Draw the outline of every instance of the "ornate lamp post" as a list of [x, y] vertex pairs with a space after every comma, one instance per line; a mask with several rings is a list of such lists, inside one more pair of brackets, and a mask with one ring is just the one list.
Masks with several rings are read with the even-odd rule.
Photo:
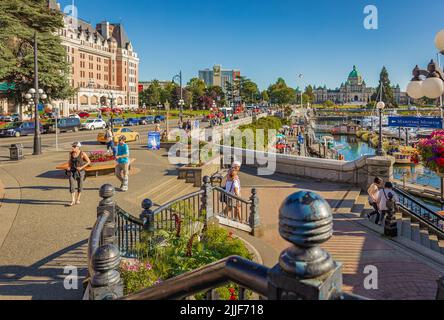
[[39, 155], [42, 153], [41, 144], [41, 134], [40, 129], [39, 112], [38, 108], [40, 100], [46, 100], [47, 96], [42, 89], [38, 89], [38, 84], [37, 88], [31, 88], [25, 96], [25, 99], [27, 99], [30, 105], [34, 104], [34, 121], [35, 125], [34, 138], [34, 142], [33, 155]]
[[47, 96], [42, 89], [39, 89], [38, 59], [38, 53], [37, 32], [34, 35], [33, 48], [34, 46], [34, 88], [31, 88], [25, 96], [25, 97], [31, 104], [31, 101], [34, 102], [35, 110], [35, 127], [34, 142], [33, 155], [39, 155], [42, 153], [41, 144], [41, 137], [39, 116], [39, 112], [38, 107], [41, 99], [43, 100], [47, 99]]
[[377, 103], [377, 106], [376, 106], [379, 112], [379, 138], [378, 145], [377, 156], [384, 156], [385, 154], [383, 148], [383, 140], [382, 129], [383, 115], [383, 111], [385, 107], [385, 103], [382, 101], [381, 101]]
[[183, 99], [183, 95], [182, 78], [182, 71], [180, 71], [179, 74], [175, 75], [172, 80], [173, 84], [177, 78], [179, 80], [180, 88], [180, 98], [179, 102], [180, 112], [180, 121], [183, 122], [183, 107], [185, 104]]
[[115, 97], [116, 98], [113, 92], [109, 92], [111, 93], [108, 93], [108, 98], [111, 110], [111, 129], [113, 129], [113, 124], [114, 112], [113, 108], [114, 104]]

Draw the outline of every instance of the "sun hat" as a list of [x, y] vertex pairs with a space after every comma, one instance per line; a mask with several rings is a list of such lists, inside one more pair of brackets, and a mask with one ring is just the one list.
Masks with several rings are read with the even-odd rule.
[[83, 145], [79, 142], [74, 142], [72, 145], [72, 147], [74, 147], [77, 148], [75, 147], [81, 148], [82, 146]]
[[237, 161], [234, 161], [232, 165], [232, 168], [239, 167], [241, 167], [241, 162]]

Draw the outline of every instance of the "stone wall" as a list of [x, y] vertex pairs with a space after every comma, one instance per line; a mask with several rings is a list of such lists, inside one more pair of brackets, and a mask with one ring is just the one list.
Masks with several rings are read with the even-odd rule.
[[269, 174], [278, 173], [324, 181], [352, 184], [360, 187], [366, 190], [373, 181], [375, 177], [379, 177], [387, 181], [393, 181], [393, 172], [394, 158], [390, 157], [385, 157], [365, 156], [355, 161], [348, 162], [342, 161], [313, 158], [292, 156], [277, 154], [256, 152], [248, 150], [242, 150], [235, 148], [230, 148], [221, 146], [222, 153], [235, 155], [238, 159], [242, 153], [243, 164], [248, 166], [257, 168], [261, 170], [258, 174]]

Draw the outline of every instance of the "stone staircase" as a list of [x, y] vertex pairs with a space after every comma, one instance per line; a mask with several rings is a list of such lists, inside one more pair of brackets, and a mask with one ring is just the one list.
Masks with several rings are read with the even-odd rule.
[[149, 199], [153, 201], [154, 205], [158, 207], [163, 205], [171, 201], [180, 197], [194, 192], [200, 189], [195, 187], [191, 184], [187, 184], [184, 180], [180, 180], [175, 176], [171, 176], [166, 179], [154, 188], [143, 194], [138, 196], [136, 201], [139, 203], [145, 199]]
[[[406, 249], [428, 257], [440, 263], [444, 263], [444, 233], [407, 212], [401, 212], [396, 214], [398, 230], [398, 237], [391, 239]], [[362, 225], [368, 229], [383, 236], [384, 234], [384, 223], [381, 227], [375, 224], [376, 216], [373, 216], [369, 221], [365, 215], [374, 211], [368, 202], [368, 196], [359, 189], [352, 189], [338, 205], [334, 211], [335, 215], [340, 215]]]

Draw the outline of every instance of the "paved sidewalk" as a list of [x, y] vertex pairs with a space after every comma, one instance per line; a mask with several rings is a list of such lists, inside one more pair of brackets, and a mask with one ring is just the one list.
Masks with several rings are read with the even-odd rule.
[[[343, 210], [334, 210], [334, 235], [332, 239], [322, 246], [332, 254], [335, 260], [343, 263], [344, 291], [353, 293], [374, 299], [385, 300], [435, 300], [437, 289], [436, 281], [442, 276], [444, 271], [443, 267], [421, 259], [418, 255], [406, 250], [357, 223], [358, 218], [345, 216], [339, 213]], [[260, 211], [261, 221], [264, 227], [264, 235], [261, 239], [276, 250], [278, 254], [291, 245], [280, 237], [278, 230], [279, 209], [286, 197], [302, 189], [314, 191], [324, 197], [334, 209], [338, 207], [353, 207], [347, 197], [350, 186], [333, 184], [334, 183], [311, 181], [277, 175], [268, 178], [255, 176], [252, 171], [246, 169], [247, 173], [242, 173], [240, 177], [243, 187], [244, 198], [248, 195], [252, 186], [257, 188], [260, 201]], [[376, 266], [378, 270], [379, 290], [365, 290], [364, 285], [364, 280], [367, 275], [364, 271], [365, 267], [370, 265]]]
[[[81, 206], [65, 207], [70, 201], [68, 182], [63, 171], [54, 170], [56, 166], [67, 161], [68, 152], [47, 152], [43, 156], [29, 157], [19, 162], [3, 162], [0, 172], [0, 179], [4, 185], [4, 196], [0, 201], [0, 293], [0, 299], [81, 299], [82, 292], [81, 283], [78, 290], [68, 291], [63, 288], [64, 266], [77, 266], [81, 282], [86, 277], [86, 266], [87, 240], [96, 219], [96, 210], [99, 200], [99, 188], [107, 182], [118, 186], [118, 180], [113, 175], [96, 178], [87, 178]], [[118, 204], [127, 211], [137, 216], [141, 213], [141, 202], [130, 201], [144, 194], [157, 185], [171, 178], [175, 170], [175, 166], [169, 164], [168, 159], [163, 151], [149, 151], [143, 146], [144, 140], [139, 143], [129, 145], [131, 154], [137, 159], [130, 180], [130, 191], [126, 193], [117, 193], [116, 198]], [[104, 150], [103, 146], [85, 142], [85, 150]], [[0, 196], [2, 190], [0, 185]]]

